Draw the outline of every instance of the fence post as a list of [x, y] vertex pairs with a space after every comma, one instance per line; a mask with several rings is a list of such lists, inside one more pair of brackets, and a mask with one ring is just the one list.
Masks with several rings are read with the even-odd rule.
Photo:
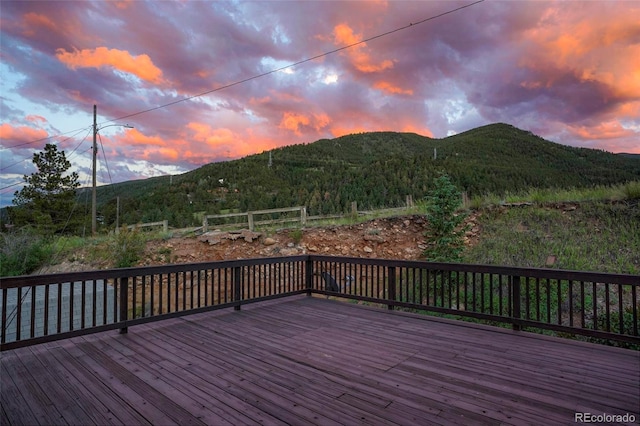
[[[128, 317], [128, 277], [121, 277], [119, 281], [120, 286], [119, 287], [120, 295], [119, 299], [120, 309], [119, 308], [120, 315], [119, 322], [127, 321]], [[125, 327], [120, 328], [119, 333], [124, 334], [128, 333], [128, 327], [124, 326]]]
[[406, 207], [407, 209], [412, 208], [414, 207], [413, 198], [412, 200], [412, 195], [406, 195]]
[[[396, 299], [396, 278], [395, 267], [392, 266], [388, 268], [388, 280], [389, 290], [388, 299], [395, 301]], [[393, 310], [395, 305], [389, 304], [388, 307], [389, 310]]]
[[168, 231], [168, 220], [164, 220], [163, 223], [163, 232], [167, 233]]
[[[513, 308], [512, 315], [514, 319], [521, 319], [521, 289], [520, 276], [513, 276], [512, 283], [512, 310]], [[513, 330], [520, 331], [523, 327], [519, 324], [512, 323]]]
[[306, 208], [307, 207], [303, 206], [301, 208], [301, 226], [304, 227], [306, 226], [306, 216], [307, 216], [306, 212]]
[[247, 212], [248, 218], [248, 222], [249, 230], [253, 232], [254, 230], [254, 221], [253, 212]]
[[357, 218], [358, 216], [357, 205], [357, 201], [356, 203], [355, 201], [351, 203], [351, 214], [353, 218]]
[[241, 308], [241, 289], [242, 285], [241, 280], [241, 267], [233, 267], [233, 282], [234, 300], [235, 304], [234, 306], [234, 310], [239, 311]]
[[206, 214], [205, 214], [203, 218], [203, 232], [207, 233], [208, 223], [208, 218]]
[[313, 261], [312, 261], [310, 256], [307, 256], [307, 258], [305, 262], [305, 285], [307, 297], [312, 295], [313, 283]]

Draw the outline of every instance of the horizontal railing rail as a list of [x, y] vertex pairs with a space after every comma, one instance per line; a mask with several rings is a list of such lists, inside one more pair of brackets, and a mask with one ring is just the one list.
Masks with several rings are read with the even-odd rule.
[[0, 312], [1, 323], [0, 350], [4, 350], [117, 328], [123, 333], [132, 325], [216, 309], [231, 307], [238, 310], [242, 304], [299, 294], [323, 295], [427, 313], [485, 320], [510, 325], [515, 329], [531, 328], [640, 344], [639, 296], [640, 275], [629, 275], [545, 269], [309, 255], [130, 268], [47, 275], [0, 278], [1, 299]]
[[1, 322], [0, 351], [112, 329], [120, 329], [120, 333], [126, 333], [129, 326], [157, 320], [228, 307], [239, 309], [241, 305], [305, 292], [305, 268], [306, 256], [254, 259], [132, 268], [47, 275], [0, 278], [1, 298]]
[[401, 307], [419, 311], [492, 321], [511, 325], [517, 330], [527, 327], [595, 338], [640, 344], [639, 329], [640, 275], [586, 272], [563, 270], [391, 260], [368, 259], [325, 256], [311, 256], [312, 292], [385, 305], [390, 309]]

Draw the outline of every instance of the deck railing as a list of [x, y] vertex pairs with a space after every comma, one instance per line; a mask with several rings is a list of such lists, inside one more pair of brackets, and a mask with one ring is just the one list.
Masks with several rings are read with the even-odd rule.
[[1, 300], [1, 322], [0, 351], [110, 329], [118, 329], [124, 333], [132, 325], [216, 309], [231, 307], [238, 309], [243, 304], [304, 293], [317, 294], [421, 312], [452, 315], [463, 318], [474, 318], [512, 325], [514, 329], [533, 328], [640, 344], [639, 294], [640, 276], [542, 269], [325, 256], [298, 256], [131, 268], [62, 274], [0, 278]]

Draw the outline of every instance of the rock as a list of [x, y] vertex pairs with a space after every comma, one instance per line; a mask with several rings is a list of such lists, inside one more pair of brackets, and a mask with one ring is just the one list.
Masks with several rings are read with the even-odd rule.
[[291, 248], [295, 247], [295, 244], [291, 242], [287, 244], [288, 249], [289, 248]]
[[263, 244], [267, 246], [273, 245], [277, 243], [278, 242], [274, 239], [270, 237], [268, 237], [264, 239]]
[[317, 252], [318, 250], [319, 249], [315, 246], [309, 246], [307, 247], [308, 251], [313, 252]]
[[368, 246], [364, 246], [363, 251], [367, 253], [372, 253], [373, 251], [373, 249], [372, 248]]
[[284, 248], [280, 250], [279, 254], [283, 256], [291, 256], [296, 255], [298, 254], [298, 250], [295, 248]]
[[366, 241], [369, 241], [382, 243], [386, 242], [386, 239], [380, 235], [366, 235], [362, 238]]

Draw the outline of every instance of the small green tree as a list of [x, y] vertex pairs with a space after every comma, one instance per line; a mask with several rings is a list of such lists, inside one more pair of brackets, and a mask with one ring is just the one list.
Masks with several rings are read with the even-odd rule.
[[428, 230], [424, 233], [427, 238], [427, 247], [422, 254], [429, 261], [452, 262], [459, 261], [464, 247], [464, 234], [467, 229], [463, 224], [466, 217], [465, 213], [456, 213], [462, 202], [460, 193], [446, 174], [434, 179], [434, 186], [427, 196], [426, 218], [429, 224]]
[[65, 174], [72, 165], [66, 158], [64, 151], [59, 151], [54, 144], [46, 144], [43, 152], [33, 154], [33, 162], [38, 170], [29, 176], [23, 176], [26, 184], [21, 190], [14, 193], [14, 206], [10, 210], [11, 219], [16, 226], [31, 225], [44, 234], [60, 233], [71, 228], [76, 196], [76, 190], [79, 186], [77, 173]]

